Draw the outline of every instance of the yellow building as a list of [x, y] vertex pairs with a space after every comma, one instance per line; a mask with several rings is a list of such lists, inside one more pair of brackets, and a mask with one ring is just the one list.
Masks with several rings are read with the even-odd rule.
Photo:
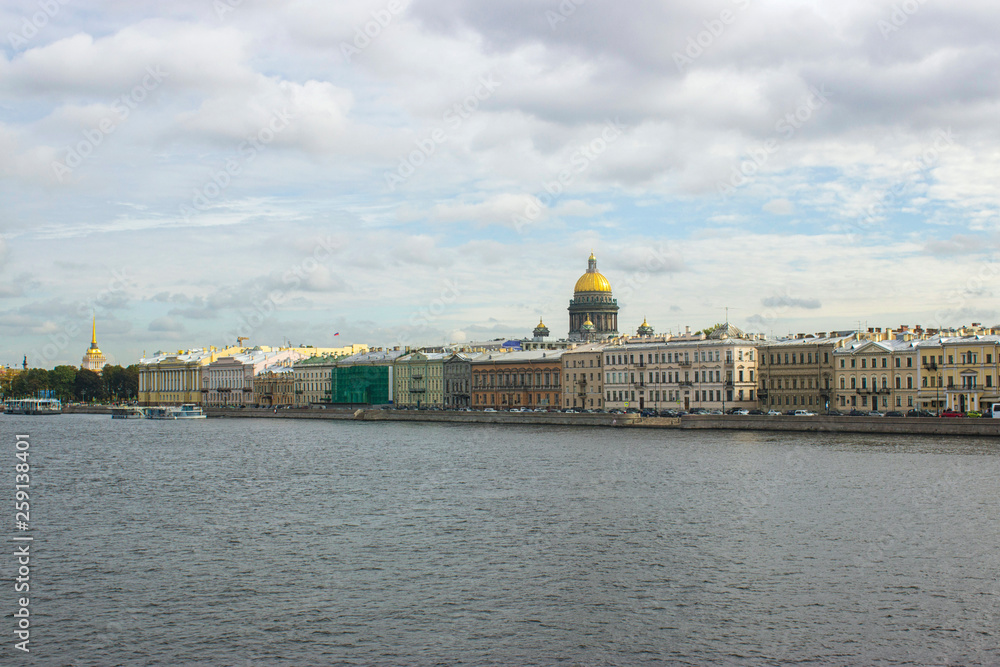
[[180, 350], [175, 353], [159, 352], [148, 358], [144, 356], [139, 362], [139, 403], [144, 406], [177, 405], [189, 403], [200, 404], [202, 400], [202, 368], [218, 358], [242, 353], [243, 348], [235, 347], [218, 350], [211, 347], [186, 350]]
[[831, 407], [839, 410], [892, 411], [906, 411], [920, 407], [918, 398], [920, 377], [918, 349], [920, 342], [908, 334], [893, 339], [883, 340], [855, 341], [833, 351], [834, 363], [834, 400]]
[[92, 337], [92, 341], [90, 347], [86, 352], [82, 360], [81, 368], [99, 373], [102, 371], [107, 362], [105, 357], [97, 345], [96, 336], [96, 315], [93, 320]]
[[442, 407], [444, 403], [444, 362], [453, 355], [446, 353], [436, 353], [414, 352], [397, 358], [393, 363], [394, 391], [395, 405], [417, 407]]
[[604, 388], [602, 365], [602, 353], [606, 344], [594, 343], [580, 345], [564, 352], [561, 358], [563, 374], [562, 407], [600, 410], [604, 408]]
[[[937, 368], [939, 392], [943, 398], [944, 408], [962, 412], [990, 410], [993, 404], [1000, 402], [997, 384], [1000, 376], [1000, 335], [974, 335], [940, 339]], [[922, 351], [920, 356], [925, 356], [926, 352]], [[928, 345], [927, 352], [933, 348]]]

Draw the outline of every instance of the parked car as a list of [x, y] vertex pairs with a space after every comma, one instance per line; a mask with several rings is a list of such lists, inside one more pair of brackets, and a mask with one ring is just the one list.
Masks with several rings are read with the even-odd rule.
[[624, 412], [620, 409], [616, 408], [609, 410], [609, 414], [621, 414]]
[[750, 414], [750, 411], [746, 409], [740, 408], [738, 408], [731, 411], [730, 414], [735, 415], [746, 415]]
[[941, 412], [940, 417], [945, 418], [958, 418], [963, 417], [966, 415], [960, 411], [950, 410], [945, 410]]
[[836, 409], [830, 409], [824, 414], [827, 416], [842, 416], [845, 414], [840, 411]]
[[796, 410], [793, 412], [793, 416], [804, 417], [813, 416], [817, 414], [807, 410]]
[[769, 410], [766, 414], [769, 416], [781, 416], [782, 414], [780, 411], [772, 409], [773, 410]]
[[753, 409], [755, 410], [751, 410], [746, 414], [753, 415], [764, 415], [766, 414], [763, 410], [757, 409]]
[[638, 408], [628, 408], [625, 410], [625, 414], [639, 414], [640, 412]]
[[849, 414], [849, 416], [868, 416], [869, 414], [867, 411], [855, 409], [852, 409]]
[[890, 411], [885, 413], [885, 417], [904, 417], [904, 414], [900, 411]]
[[701, 407], [694, 407], [689, 410], [689, 414], [694, 415], [708, 414], [708, 409]]
[[981, 418], [984, 414], [980, 412], [975, 410], [971, 410], [973, 411], [968, 411], [965, 415], [966, 417], [973, 418]]
[[645, 409], [640, 412], [642, 417], [654, 417], [656, 416], [656, 412], [654, 410], [650, 409]]
[[880, 411], [876, 410], [875, 410], [868, 412], [868, 416], [877, 417], [883, 417], [884, 413]]
[[489, 412], [493, 413], [497, 412], [497, 410], [493, 408], [486, 408], [485, 407], [484, 412]]
[[911, 409], [906, 413], [906, 417], [934, 417], [935, 415], [931, 412], [926, 410], [920, 409]]

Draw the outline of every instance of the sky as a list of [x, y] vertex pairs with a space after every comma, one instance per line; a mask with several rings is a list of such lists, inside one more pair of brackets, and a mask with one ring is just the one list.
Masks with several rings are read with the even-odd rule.
[[939, 327], [1000, 322], [995, 295], [1000, 169], [1000, 15], [989, 2], [741, 0], [615, 3], [586, 0], [170, 1], [7, 0], [0, 13], [0, 365], [78, 365], [90, 341], [91, 316], [97, 317], [98, 342], [111, 362], [126, 365], [156, 351], [229, 344], [246, 335], [252, 344], [413, 346], [528, 335], [541, 318], [558, 338], [568, 333], [568, 300], [592, 250], [618, 298], [620, 331], [634, 331], [644, 318], [663, 334], [724, 321], [770, 336], [906, 324]]

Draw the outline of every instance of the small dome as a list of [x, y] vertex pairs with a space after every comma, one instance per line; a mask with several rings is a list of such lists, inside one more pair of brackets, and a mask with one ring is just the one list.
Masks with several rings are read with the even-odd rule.
[[587, 331], [592, 331], [596, 329], [595, 325], [591, 321], [589, 316], [580, 329]]
[[644, 316], [644, 321], [639, 327], [637, 332], [639, 336], [645, 336], [652, 335], [654, 332], [653, 326], [649, 326]]

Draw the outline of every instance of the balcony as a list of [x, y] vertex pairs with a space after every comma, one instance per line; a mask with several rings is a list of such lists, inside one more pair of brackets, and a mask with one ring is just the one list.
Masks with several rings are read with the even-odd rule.
[[415, 372], [410, 375], [411, 379], [417, 380], [421, 380], [424, 377], [423, 372]]
[[689, 381], [681, 381], [677, 383], [679, 384], [677, 385], [684, 387], [693, 387], [693, 382]]
[[422, 393], [426, 392], [426, 388], [410, 388], [410, 393]]
[[692, 363], [692, 362], [686, 360], [684, 361], [677, 362], [678, 365], [682, 367], [691, 367]]

